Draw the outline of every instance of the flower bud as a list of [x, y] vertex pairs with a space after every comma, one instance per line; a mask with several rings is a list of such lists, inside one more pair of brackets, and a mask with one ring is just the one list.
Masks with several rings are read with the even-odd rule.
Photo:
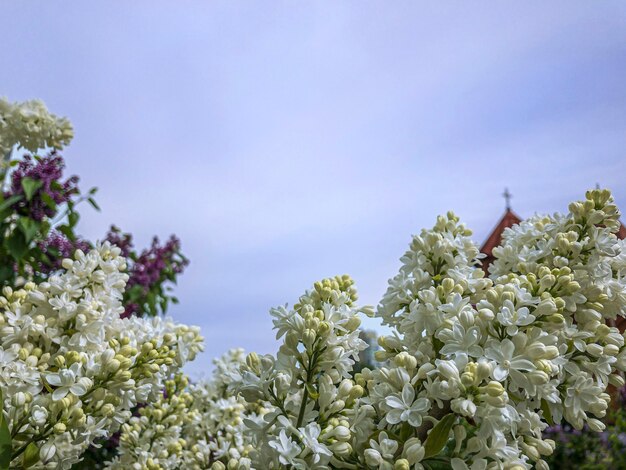
[[352, 452], [352, 446], [348, 442], [344, 442], [338, 441], [329, 446], [331, 451], [336, 455], [340, 457], [348, 457]]
[[400, 459], [395, 462], [394, 466], [394, 470], [410, 470], [410, 465], [408, 460], [406, 459]]
[[16, 392], [11, 398], [11, 402], [14, 407], [22, 407], [25, 405], [26, 401], [26, 396], [24, 392]]
[[412, 465], [422, 460], [425, 454], [425, 450], [421, 443], [419, 439], [415, 438], [410, 438], [404, 445], [403, 455], [409, 462]]
[[593, 357], [599, 357], [603, 354], [603, 350], [604, 348], [598, 344], [594, 343], [590, 344], [587, 344], [586, 348], [586, 352], [590, 354]]
[[54, 425], [53, 430], [55, 434], [63, 434], [66, 430], [66, 426], [64, 423], [60, 422], [59, 422]]
[[366, 449], [364, 452], [365, 462], [370, 466], [377, 467], [381, 464], [383, 463], [383, 459], [381, 455], [377, 450], [373, 449], [369, 448], [371, 449]]
[[501, 383], [496, 381], [490, 381], [484, 388], [483, 386], [483, 391], [492, 397], [497, 397], [501, 396], [504, 392], [504, 389]]

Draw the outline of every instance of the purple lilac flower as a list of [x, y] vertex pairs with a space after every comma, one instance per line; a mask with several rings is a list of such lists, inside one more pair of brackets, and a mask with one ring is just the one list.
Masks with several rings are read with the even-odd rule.
[[[133, 254], [133, 244], [131, 234], [123, 233], [118, 227], [112, 226], [105, 239], [120, 248], [123, 255], [131, 260], [131, 266], [129, 270], [129, 280], [127, 284], [127, 291], [138, 285], [146, 295], [155, 286], [169, 279], [165, 277], [182, 273], [189, 261], [180, 255], [180, 240], [172, 235], [165, 244], [161, 245], [158, 238], [154, 236], [150, 248], [144, 250], [137, 256]], [[126, 302], [123, 317], [134, 315], [140, 315], [142, 311], [141, 305], [135, 302]]]
[[49, 206], [42, 197], [44, 193], [58, 205], [69, 201], [73, 195], [78, 194], [78, 176], [72, 176], [62, 183], [63, 170], [65, 166], [63, 158], [55, 152], [51, 152], [48, 156], [36, 159], [29, 155], [25, 156], [11, 176], [11, 190], [5, 197], [24, 194], [22, 183], [23, 178], [29, 178], [41, 183], [41, 187], [37, 189], [30, 201], [23, 199], [15, 204], [16, 209], [21, 213], [28, 216], [37, 221], [41, 221], [46, 217], [53, 218], [56, 214], [56, 209]]
[[105, 239], [106, 240], [120, 248], [123, 256], [128, 258], [130, 256], [133, 246], [132, 235], [128, 233], [123, 233], [120, 228], [119, 228], [114, 225], [112, 225], [108, 233], [106, 234]]
[[143, 251], [132, 266], [128, 286], [140, 285], [147, 291], [155, 284], [161, 280], [163, 271], [169, 267], [174, 274], [180, 274], [188, 264], [188, 260], [179, 260], [175, 258], [180, 249], [180, 242], [178, 238], [172, 235], [165, 245], [160, 246], [158, 238], [154, 237], [150, 248]]
[[77, 248], [85, 251], [89, 250], [90, 245], [87, 241], [80, 239], [73, 241], [69, 239], [61, 233], [56, 231], [51, 231], [45, 240], [38, 242], [38, 246], [41, 251], [47, 255], [50, 260], [50, 264], [40, 264], [39, 269], [41, 273], [47, 274], [61, 268], [62, 259], [72, 257]]

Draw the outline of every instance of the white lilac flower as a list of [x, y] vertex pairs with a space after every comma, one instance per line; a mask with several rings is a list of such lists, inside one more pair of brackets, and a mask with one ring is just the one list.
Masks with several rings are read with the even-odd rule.
[[[62, 262], [65, 268], [38, 285], [30, 282], [20, 289], [3, 288], [0, 298], [0, 386], [5, 397], [13, 397], [23, 405], [12, 409], [8, 416], [10, 429], [19, 422], [22, 441], [14, 441], [14, 446], [30, 440], [40, 448], [40, 457], [49, 468], [67, 469], [79, 460], [82, 453], [96, 439], [109, 436], [131, 417], [130, 411], [137, 403], [157, 399], [166, 380], [202, 348], [197, 330], [162, 319], [120, 319], [122, 293], [128, 276], [123, 271], [127, 264], [116, 247], [104, 242], [88, 253], [77, 252], [74, 259]], [[182, 355], [178, 348], [186, 350]]]
[[397, 424], [403, 422], [407, 422], [414, 427], [418, 427], [421, 423], [424, 415], [430, 407], [430, 401], [426, 398], [419, 398], [415, 401], [415, 391], [412, 385], [408, 383], [404, 385], [400, 395], [395, 394], [390, 396], [385, 399], [385, 403], [390, 409], [386, 415], [387, 422], [391, 424]]
[[[170, 393], [157, 398], [123, 428], [120, 455], [110, 466], [116, 470], [146, 465], [148, 457], [166, 470], [181, 465], [189, 469], [280, 468], [289, 465], [296, 469], [349, 468], [421, 468], [433, 423], [439, 422], [449, 441], [435, 459], [455, 470], [484, 470], [488, 468], [545, 469], [544, 457], [552, 452], [555, 444], [541, 435], [551, 419], [599, 430], [610, 400], [606, 390], [609, 383], [621, 384], [626, 367], [624, 337], [608, 322], [626, 314], [626, 258], [623, 242], [616, 242], [614, 232], [619, 226], [619, 214], [608, 191], [589, 191], [584, 201], [572, 203], [567, 215], [537, 216], [505, 231], [501, 247], [495, 247], [490, 279], [477, 264], [479, 252], [468, 231], [452, 213], [437, 218], [436, 226], [413, 237], [397, 274], [392, 279], [376, 313], [392, 333], [379, 339], [375, 359], [382, 364], [353, 373], [354, 362], [364, 346], [358, 337], [359, 314], [371, 312], [355, 305], [356, 293], [346, 275], [319, 281], [292, 306], [271, 310], [275, 329], [282, 343], [276, 356], [252, 354], [218, 361], [214, 380], [176, 391], [184, 405], [173, 413], [173, 422], [162, 435], [155, 435], [159, 415], [171, 407]], [[161, 457], [162, 449], [175, 449], [176, 456]]]
[[523, 372], [531, 371], [536, 369], [535, 365], [525, 356], [521, 354], [515, 355], [515, 345], [510, 339], [505, 339], [500, 342], [491, 342], [485, 351], [485, 357], [495, 362], [495, 366], [492, 373], [493, 378], [498, 381], [503, 381], [510, 375], [513, 380], [520, 384], [524, 384], [525, 380]]

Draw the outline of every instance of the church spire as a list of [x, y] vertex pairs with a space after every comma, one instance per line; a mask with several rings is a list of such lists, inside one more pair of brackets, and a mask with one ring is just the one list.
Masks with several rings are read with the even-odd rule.
[[512, 197], [512, 195], [509, 191], [508, 188], [505, 188], [504, 193], [501, 195], [504, 197], [506, 206], [506, 211], [510, 211], [511, 209], [510, 201]]

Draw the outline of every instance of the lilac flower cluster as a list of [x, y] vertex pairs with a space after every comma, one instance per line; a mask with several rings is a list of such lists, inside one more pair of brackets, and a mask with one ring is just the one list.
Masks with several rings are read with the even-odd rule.
[[160, 245], [158, 237], [154, 237], [150, 248], [143, 251], [133, 265], [128, 283], [129, 287], [136, 285], [141, 285], [145, 290], [149, 290], [155, 283], [159, 282], [162, 278], [163, 271], [169, 268], [173, 274], [178, 274], [182, 273], [188, 264], [188, 260], [176, 258], [180, 251], [180, 241], [176, 236], [172, 235], [164, 245]]
[[182, 273], [189, 262], [180, 252], [181, 247], [180, 240], [172, 234], [165, 244], [161, 245], [158, 238], [154, 236], [150, 248], [143, 250], [138, 256], [133, 250], [133, 243], [131, 234], [121, 232], [119, 228], [112, 226], [105, 239], [120, 248], [122, 252], [130, 261], [129, 276], [126, 293], [124, 318], [133, 315], [143, 316], [146, 302], [155, 304], [155, 301], [150, 302], [149, 298], [162, 298], [167, 297], [163, 291], [162, 284], [168, 281], [175, 282], [176, 276]]
[[89, 242], [81, 239], [71, 240], [63, 234], [57, 231], [51, 231], [48, 235], [46, 239], [37, 243], [38, 248], [46, 255], [49, 261], [48, 264], [40, 263], [39, 268], [39, 272], [45, 274], [61, 269], [63, 259], [68, 258], [73, 258], [74, 252], [79, 249], [85, 252], [91, 249]]
[[121, 251], [122, 255], [127, 258], [130, 257], [132, 251], [133, 245], [132, 236], [130, 233], [126, 233], [122, 232], [120, 228], [114, 225], [112, 225], [109, 231], [106, 235], [105, 239], [112, 244], [117, 246]]
[[25, 194], [22, 182], [25, 178], [29, 178], [41, 184], [30, 200], [24, 198], [15, 204], [17, 211], [37, 221], [41, 221], [46, 217], [52, 218], [57, 214], [57, 205], [70, 201], [73, 195], [78, 194], [78, 176], [72, 176], [62, 183], [63, 170], [65, 166], [64, 159], [54, 150], [48, 156], [37, 158], [27, 155], [20, 162], [11, 177], [11, 185], [10, 192], [6, 197]]

